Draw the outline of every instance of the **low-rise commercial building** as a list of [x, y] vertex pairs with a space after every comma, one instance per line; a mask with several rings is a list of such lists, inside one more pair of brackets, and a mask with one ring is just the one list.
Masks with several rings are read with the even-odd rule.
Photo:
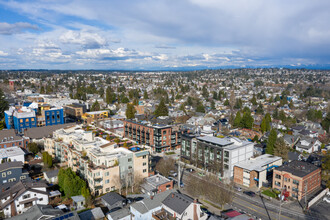
[[84, 123], [89, 124], [93, 122], [94, 122], [102, 120], [106, 118], [108, 118], [109, 114], [109, 112], [107, 111], [95, 111], [91, 112], [87, 112], [82, 115], [82, 117], [81, 117], [84, 122]]
[[164, 192], [164, 191], [173, 189], [173, 181], [168, 179], [165, 177], [159, 174], [158, 174], [145, 178], [144, 182], [141, 186], [141, 191], [151, 196], [153, 196], [156, 194]]
[[307, 193], [307, 195], [311, 192], [317, 189], [321, 186], [321, 168], [317, 167], [310, 163], [302, 161], [293, 161], [287, 164], [286, 164], [274, 169], [273, 176], [273, 188], [280, 190], [285, 190], [288, 194], [290, 196], [299, 200], [301, 200]]
[[13, 147], [0, 149], [0, 161], [3, 162], [12, 161], [10, 162], [18, 161], [22, 163], [26, 162], [25, 161], [25, 152], [19, 147], [15, 146]]
[[234, 182], [238, 184], [243, 185], [247, 187], [256, 187], [260, 188], [268, 185], [268, 180], [272, 179], [272, 173], [273, 169], [282, 165], [282, 159], [281, 157], [265, 154], [254, 158], [250, 158], [250, 160], [236, 164], [234, 167]]
[[1, 130], [0, 133], [0, 148], [7, 148], [17, 146], [22, 148], [26, 148], [28, 143], [30, 142], [28, 137], [22, 136], [17, 135], [14, 129], [11, 129], [7, 130]]

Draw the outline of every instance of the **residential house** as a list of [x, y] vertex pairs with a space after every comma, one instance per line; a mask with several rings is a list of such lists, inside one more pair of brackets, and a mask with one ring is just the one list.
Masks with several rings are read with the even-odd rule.
[[273, 174], [273, 188], [277, 189], [281, 191], [283, 189], [288, 192], [289, 196], [301, 200], [307, 193], [307, 196], [311, 192], [317, 189], [321, 186], [321, 168], [317, 167], [310, 163], [302, 161], [293, 161], [288, 163], [274, 169]]
[[164, 192], [164, 191], [173, 189], [173, 181], [168, 179], [165, 177], [159, 174], [158, 174], [151, 176], [144, 179], [144, 183], [141, 186], [141, 191], [144, 193], [150, 195], [148, 196], [153, 196], [158, 193]]
[[134, 220], [139, 220], [152, 219], [152, 214], [162, 209], [162, 201], [169, 195], [175, 191], [173, 190], [167, 190], [167, 191], [157, 194], [153, 196], [147, 197], [140, 201], [134, 203], [130, 205], [130, 211], [134, 217]]
[[295, 149], [300, 152], [304, 152], [311, 153], [316, 152], [320, 150], [321, 143], [318, 139], [314, 138], [301, 138], [299, 142], [295, 145]]
[[152, 217], [156, 220], [160, 220], [172, 218], [175, 219], [190, 220], [188, 219], [205, 220], [208, 218], [208, 215], [201, 210], [201, 204], [187, 195], [179, 193], [174, 193], [175, 192], [172, 193], [166, 197], [162, 203], [162, 209], [153, 213]]
[[110, 210], [114, 209], [115, 208], [123, 208], [126, 203], [126, 199], [119, 194], [115, 192], [111, 192], [106, 194], [102, 196], [101, 195], [101, 200], [104, 206], [105, 206]]
[[15, 147], [5, 148], [0, 149], [0, 161], [3, 162], [12, 161], [10, 162], [18, 161], [22, 163], [26, 162], [25, 161], [25, 153], [20, 147], [14, 146]]
[[92, 209], [79, 213], [79, 216], [80, 220], [102, 220], [106, 217], [105, 216], [101, 208], [102, 207], [97, 207]]
[[5, 162], [0, 164], [0, 185], [3, 184], [9, 183], [13, 184], [15, 182], [22, 180], [29, 179], [29, 174], [27, 170], [23, 169], [23, 163], [20, 161], [16, 161], [14, 162]]
[[107, 215], [106, 215], [108, 220], [131, 220], [132, 218], [130, 211], [128, 208], [122, 208], [117, 210], [116, 210], [112, 212], [107, 213]]
[[20, 181], [15, 184], [9, 187], [10, 188], [0, 192], [0, 202], [1, 200], [0, 208], [3, 212], [6, 218], [20, 214], [24, 213], [26, 211], [31, 207], [36, 204], [47, 205], [48, 203], [48, 194], [46, 190], [47, 185], [43, 182], [32, 182]]
[[46, 171], [48, 172], [42, 172], [44, 173], [44, 177], [47, 182], [49, 183], [56, 184], [58, 181], [58, 174], [59, 170], [57, 169], [53, 169], [55, 170]]

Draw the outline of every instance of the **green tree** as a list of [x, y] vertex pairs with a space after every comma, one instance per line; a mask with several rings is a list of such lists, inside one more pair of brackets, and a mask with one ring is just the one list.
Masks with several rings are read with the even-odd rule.
[[168, 109], [163, 98], [162, 98], [159, 105], [157, 106], [155, 111], [154, 113], [156, 117], [163, 116], [168, 116]]
[[286, 116], [284, 111], [282, 109], [279, 113], [279, 117], [278, 118], [283, 122], [287, 121], [286, 120]]
[[215, 104], [214, 100], [211, 100], [211, 109], [214, 110], [215, 108]]
[[288, 158], [289, 149], [285, 143], [283, 138], [282, 137], [277, 139], [274, 145], [274, 155], [277, 156], [282, 157], [285, 162], [286, 160], [287, 162]]
[[44, 86], [41, 86], [40, 90], [40, 94], [45, 94], [45, 90]]
[[4, 111], [5, 111], [9, 108], [9, 104], [8, 103], [5, 99], [4, 93], [3, 92], [1, 88], [0, 90], [0, 119], [4, 118]]
[[47, 157], [47, 164], [48, 168], [51, 168], [53, 165], [52, 156], [48, 154]]
[[266, 120], [264, 119], [263, 118], [260, 126], [262, 134], [263, 132], [264, 134], [267, 130]]
[[252, 116], [251, 117], [251, 112], [248, 108], [248, 110], [245, 110], [243, 114], [243, 116], [240, 123], [240, 127], [250, 129], [252, 129], [254, 120]]
[[277, 94], [274, 101], [276, 102], [281, 100], [279, 95]]
[[236, 100], [234, 107], [236, 109], [241, 109], [242, 107], [242, 100], [239, 98], [237, 99]]
[[224, 102], [224, 106], [229, 106], [230, 104], [228, 99], [227, 98]]
[[238, 110], [238, 112], [236, 114], [233, 125], [235, 127], [239, 127], [240, 126], [241, 118], [242, 120], [241, 114]]
[[213, 91], [213, 100], [217, 100], [218, 99], [218, 95], [216, 91]]
[[133, 105], [129, 103], [128, 102], [126, 107], [126, 111], [125, 115], [126, 113], [126, 118], [129, 119], [134, 119], [135, 117], [136, 110], [134, 106], [135, 105]]
[[37, 144], [38, 143], [31, 142], [30, 143], [29, 142], [27, 146], [29, 150], [29, 151], [33, 153], [33, 154], [37, 154], [40, 150]]
[[208, 99], [209, 95], [208, 89], [207, 89], [206, 85], [204, 85], [202, 91], [202, 96], [206, 99]]
[[264, 110], [262, 104], [259, 104], [256, 110], [256, 114], [264, 114]]
[[196, 108], [196, 112], [205, 113], [205, 109], [204, 105], [200, 102], [197, 106]]
[[329, 128], [330, 126], [330, 112], [328, 112], [326, 116], [322, 121], [321, 123], [322, 127], [325, 131], [330, 132]]
[[145, 89], [144, 94], [143, 96], [145, 100], [148, 99], [149, 99], [147, 91]]
[[100, 105], [98, 101], [96, 101], [92, 104], [91, 109], [91, 111], [99, 111], [101, 109]]
[[265, 152], [268, 154], [270, 154], [274, 155], [274, 146], [276, 142], [277, 138], [277, 133], [275, 129], [272, 129], [270, 132], [267, 142], [266, 148]]
[[255, 95], [253, 93], [253, 96], [251, 100], [252, 105], [257, 105], [257, 101]]
[[255, 135], [252, 141], [254, 142], [258, 142], [259, 138], [257, 135]]
[[110, 86], [108, 86], [106, 90], [106, 102], [107, 104], [111, 104], [116, 101], [116, 95], [112, 90]]

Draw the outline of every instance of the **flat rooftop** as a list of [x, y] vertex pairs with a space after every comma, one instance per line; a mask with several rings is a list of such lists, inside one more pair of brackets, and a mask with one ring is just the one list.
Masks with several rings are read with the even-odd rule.
[[321, 169], [310, 163], [302, 161], [298, 161], [296, 160], [284, 165], [283, 165], [280, 167], [276, 168], [276, 170], [283, 171], [290, 173], [295, 176], [302, 177], [306, 176], [307, 175], [316, 170]]
[[22, 155], [26, 154], [24, 152], [21, 148], [17, 147], [11, 147], [7, 148], [4, 148], [0, 149], [0, 157], [2, 158], [6, 158], [16, 156]]
[[198, 140], [210, 143], [224, 147], [225, 146], [227, 146], [232, 144], [235, 142], [230, 141], [230, 139], [225, 138], [221, 138], [210, 136], [205, 136], [201, 137], [197, 137]]
[[267, 169], [267, 165], [282, 159], [281, 157], [275, 156], [269, 154], [266, 154], [262, 155], [253, 159], [236, 164], [235, 166], [251, 171], [255, 170], [256, 171], [260, 172], [266, 169]]

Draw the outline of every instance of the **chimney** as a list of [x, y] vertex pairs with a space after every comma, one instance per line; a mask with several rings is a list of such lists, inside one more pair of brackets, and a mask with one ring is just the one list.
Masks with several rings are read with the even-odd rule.
[[172, 198], [174, 198], [174, 193], [172, 193]]
[[154, 195], [150, 196], [150, 199], [153, 200], [154, 196], [152, 196]]

